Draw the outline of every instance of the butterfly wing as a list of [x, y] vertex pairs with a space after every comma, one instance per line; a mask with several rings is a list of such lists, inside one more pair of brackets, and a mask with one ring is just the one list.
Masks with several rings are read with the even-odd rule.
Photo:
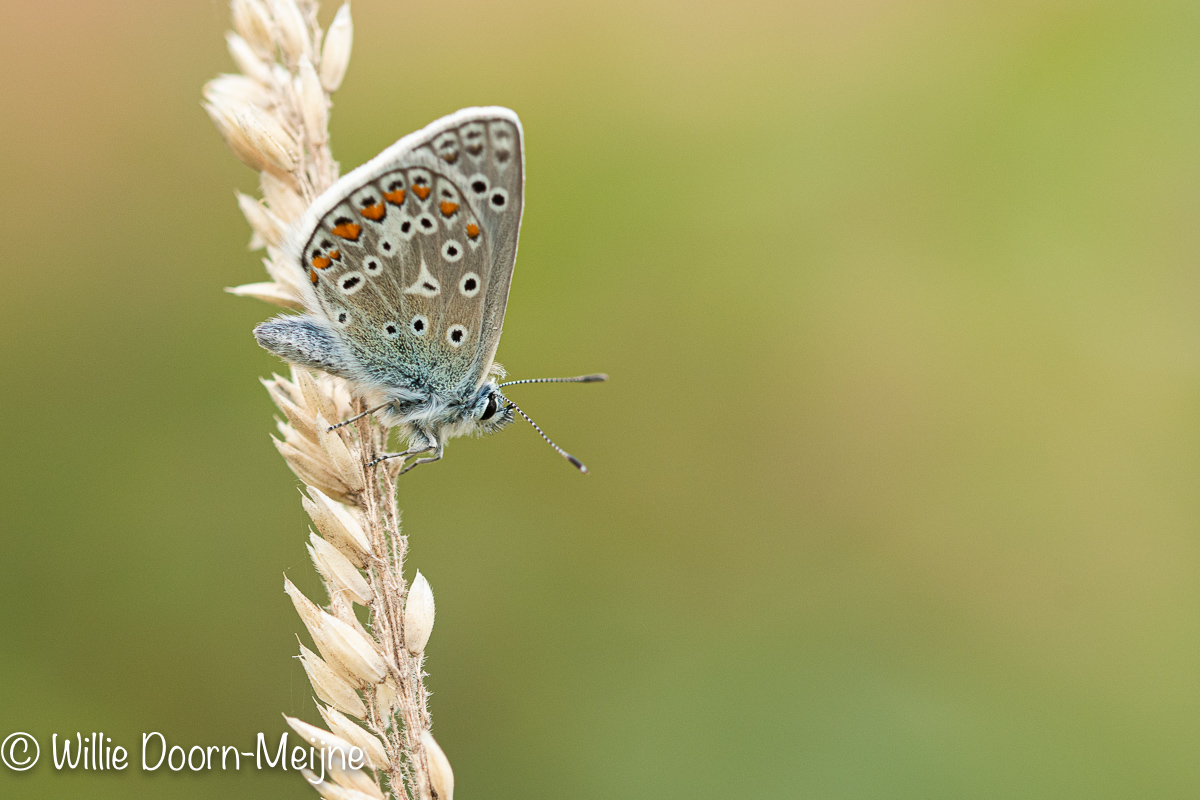
[[[371, 161], [346, 175], [314, 202], [287, 244], [289, 257], [306, 274], [306, 303], [318, 326], [326, 329], [360, 367], [340, 372], [374, 387], [446, 394], [472, 391], [486, 379], [498, 345], [515, 260], [523, 203], [523, 154], [521, 126], [515, 112], [497, 107], [464, 109], [400, 140]], [[285, 357], [307, 363], [294, 353], [266, 345]]]

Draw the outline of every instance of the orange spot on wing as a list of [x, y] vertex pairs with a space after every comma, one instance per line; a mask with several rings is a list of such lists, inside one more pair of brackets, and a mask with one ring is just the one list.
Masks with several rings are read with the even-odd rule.
[[448, 201], [441, 202], [439, 207], [441, 212], [444, 217], [449, 217], [457, 211], [459, 207], [458, 204]]
[[312, 266], [318, 269], [324, 269], [330, 266], [332, 262], [329, 257], [321, 256], [317, 256], [312, 259]]
[[414, 185], [412, 188], [413, 192], [422, 200], [426, 200], [432, 189], [428, 186]]
[[335, 260], [340, 258], [340, 250], [334, 250], [330, 251], [328, 255], [330, 259], [334, 259]]
[[385, 200], [395, 205], [401, 205], [404, 201], [406, 193], [406, 190], [402, 189], [397, 189], [399, 190], [384, 193], [383, 196]]
[[385, 213], [385, 207], [381, 202], [380, 204], [372, 205], [361, 209], [360, 214], [369, 220], [377, 221], [383, 218]]
[[478, 236], [480, 231], [479, 227], [475, 223], [467, 224], [466, 231], [469, 238], [474, 239]]
[[314, 285], [318, 283], [318, 276], [315, 270], [310, 269], [310, 280]]
[[355, 223], [347, 222], [333, 228], [331, 232], [340, 237], [352, 241], [356, 241], [361, 233], [361, 226]]

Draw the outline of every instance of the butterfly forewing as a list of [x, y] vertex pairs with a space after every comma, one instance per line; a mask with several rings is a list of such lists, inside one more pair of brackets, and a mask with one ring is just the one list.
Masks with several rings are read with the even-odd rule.
[[351, 173], [317, 201], [319, 215], [300, 257], [321, 314], [327, 317], [376, 385], [446, 393], [474, 388], [485, 379], [498, 343], [515, 257], [523, 200], [523, 166], [519, 122], [505, 109], [469, 109], [446, 118], [399, 142], [376, 159]]

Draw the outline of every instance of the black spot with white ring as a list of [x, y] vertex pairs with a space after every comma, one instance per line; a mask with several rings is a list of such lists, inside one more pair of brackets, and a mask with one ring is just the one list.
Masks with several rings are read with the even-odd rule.
[[448, 240], [443, 245], [441, 249], [442, 257], [447, 261], [453, 263], [459, 261], [462, 256], [462, 247], [460, 243], [454, 240]]
[[473, 272], [468, 272], [460, 279], [459, 286], [459, 290], [462, 295], [468, 298], [473, 298], [478, 294], [481, 288], [481, 283], [479, 275]]
[[489, 199], [489, 207], [497, 211], [503, 211], [506, 207], [508, 203], [508, 195], [505, 189], [500, 188], [496, 188], [491, 191]]
[[373, 256], [367, 258], [364, 263], [364, 268], [367, 273], [372, 276], [378, 275], [381, 271], [382, 267], [382, 263], [379, 258]]
[[468, 186], [477, 196], [482, 197], [486, 195], [490, 187], [490, 184], [486, 176], [480, 173], [476, 173], [468, 179]]
[[410, 323], [410, 330], [417, 336], [421, 337], [425, 335], [428, 329], [428, 319], [422, 315], [415, 315]]
[[348, 272], [337, 278], [337, 284], [341, 292], [345, 295], [349, 296], [361, 289], [365, 281], [363, 275], [358, 272]]
[[413, 219], [407, 216], [404, 216], [399, 225], [399, 233], [400, 237], [407, 241], [412, 239], [416, 232], [416, 227]]
[[416, 227], [422, 234], [430, 235], [436, 232], [437, 228], [437, 221], [430, 213], [424, 212], [416, 218]]
[[400, 327], [395, 321], [389, 321], [384, 323], [381, 329], [385, 337], [389, 339], [394, 339], [399, 336], [400, 331]]
[[447, 332], [446, 337], [451, 346], [457, 348], [466, 340], [467, 334], [467, 328], [460, 324], [450, 325], [450, 327]]

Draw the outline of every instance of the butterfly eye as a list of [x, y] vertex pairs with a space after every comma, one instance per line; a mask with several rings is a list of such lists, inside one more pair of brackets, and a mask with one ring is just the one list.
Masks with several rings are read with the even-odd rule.
[[494, 394], [490, 394], [486, 406], [480, 418], [481, 421], [485, 421], [491, 418], [497, 413], [498, 405], [497, 396]]

